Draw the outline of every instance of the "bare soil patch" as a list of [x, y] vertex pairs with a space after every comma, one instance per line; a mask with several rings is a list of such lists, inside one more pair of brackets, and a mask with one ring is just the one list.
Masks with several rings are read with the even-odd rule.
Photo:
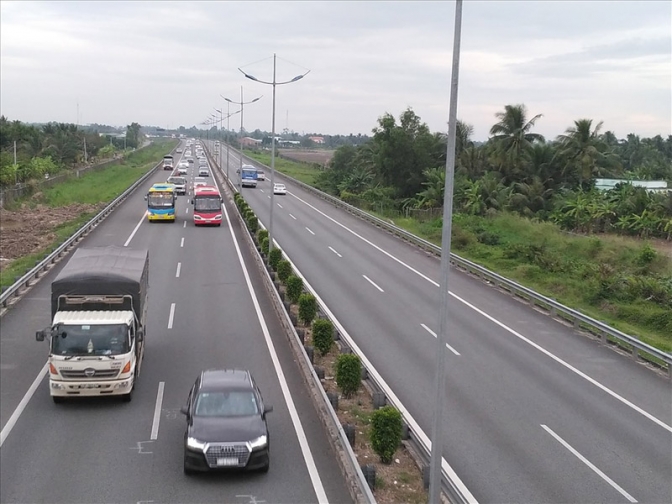
[[75, 219], [85, 213], [94, 212], [102, 208], [105, 204], [95, 205], [78, 203], [54, 208], [39, 204], [34, 207], [30, 207], [24, 203], [18, 210], [0, 209], [0, 269], [4, 269], [14, 260], [46, 249], [56, 238], [55, 230], [60, 226]]
[[335, 150], [307, 150], [285, 149], [279, 149], [279, 153], [285, 157], [296, 161], [308, 163], [316, 163], [322, 165], [330, 161], [334, 154]]

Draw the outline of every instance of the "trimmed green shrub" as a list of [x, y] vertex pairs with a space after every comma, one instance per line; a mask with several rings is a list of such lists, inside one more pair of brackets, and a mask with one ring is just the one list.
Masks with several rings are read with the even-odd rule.
[[371, 416], [371, 423], [370, 438], [373, 450], [379, 455], [382, 463], [389, 464], [392, 462], [394, 455], [401, 442], [403, 425], [401, 413], [393, 407], [388, 405], [373, 412]]
[[359, 358], [356, 354], [340, 354], [336, 361], [336, 370], [335, 374], [336, 382], [344, 397], [350, 397], [358, 390], [361, 384], [361, 362]]
[[262, 254], [267, 255], [269, 251], [269, 241], [268, 237], [267, 237], [262, 240], [260, 245]]
[[268, 230], [266, 229], [259, 229], [256, 235], [257, 237], [257, 241], [260, 245], [263, 239], [268, 237]]
[[326, 355], [331, 350], [334, 340], [333, 333], [334, 335], [334, 328], [332, 322], [326, 319], [318, 319], [313, 322], [312, 331], [314, 347], [319, 351], [322, 356]]
[[243, 215], [246, 221], [250, 216], [256, 216], [256, 215], [253, 210], [249, 209], [247, 209], [243, 214]]
[[282, 258], [282, 253], [281, 249], [275, 247], [270, 251], [269, 256], [269, 265], [274, 269], [272, 270], [277, 270], [278, 264]]
[[257, 231], [258, 227], [258, 220], [256, 216], [254, 215], [248, 215], [247, 219], [246, 220], [249, 231], [254, 234]]
[[300, 295], [298, 302], [299, 304], [299, 318], [305, 325], [309, 325], [314, 319], [317, 313], [317, 303], [316, 299], [312, 294], [308, 293], [304, 293]]
[[283, 259], [279, 261], [277, 267], [277, 271], [278, 277], [281, 282], [285, 283], [292, 273], [292, 268], [290, 263], [287, 259]]
[[286, 293], [291, 303], [297, 303], [303, 291], [303, 279], [293, 274], [288, 277], [286, 284], [287, 288]]

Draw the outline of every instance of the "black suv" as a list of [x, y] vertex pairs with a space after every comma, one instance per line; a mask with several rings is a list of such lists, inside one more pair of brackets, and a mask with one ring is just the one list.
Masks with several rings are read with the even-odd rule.
[[223, 469], [240, 469], [268, 471], [270, 463], [269, 454], [269, 435], [265, 415], [273, 410], [272, 406], [264, 404], [260, 391], [249, 371], [232, 369], [202, 371], [191, 390], [185, 407], [181, 408], [181, 412], [187, 416], [187, 428], [184, 440], [184, 473], [189, 474], [195, 471], [205, 471]]

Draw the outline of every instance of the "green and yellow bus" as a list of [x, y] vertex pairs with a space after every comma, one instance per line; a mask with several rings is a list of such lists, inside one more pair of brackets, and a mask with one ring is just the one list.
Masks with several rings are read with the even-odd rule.
[[158, 221], [166, 221], [175, 222], [175, 205], [177, 197], [175, 190], [175, 186], [171, 184], [161, 183], [157, 183], [152, 186], [145, 197], [147, 201], [147, 213], [149, 222]]

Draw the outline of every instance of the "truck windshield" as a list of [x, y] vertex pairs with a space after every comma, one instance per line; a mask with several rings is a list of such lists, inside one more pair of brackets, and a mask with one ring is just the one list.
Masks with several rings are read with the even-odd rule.
[[174, 197], [173, 193], [166, 193], [154, 192], [149, 194], [147, 199], [149, 208], [169, 208], [174, 206]]
[[242, 178], [247, 178], [256, 179], [257, 177], [257, 173], [256, 169], [254, 170], [249, 170], [243, 169], [242, 174]]
[[124, 324], [106, 324], [104, 325], [64, 325], [60, 326], [59, 334], [52, 338], [52, 351], [53, 355], [70, 356], [101, 355], [118, 355], [127, 353], [131, 350], [128, 333], [128, 326]]
[[194, 210], [198, 212], [219, 211], [221, 208], [220, 197], [197, 197], [194, 201]]

